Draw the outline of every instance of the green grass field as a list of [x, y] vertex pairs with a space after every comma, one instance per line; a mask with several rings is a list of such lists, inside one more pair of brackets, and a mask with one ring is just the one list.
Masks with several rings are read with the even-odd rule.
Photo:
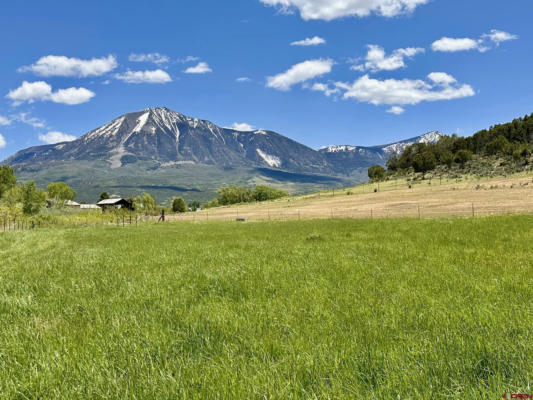
[[480, 399], [501, 398], [503, 393], [530, 393], [533, 376], [533, 216], [443, 220], [336, 220], [252, 223], [179, 223], [122, 228], [112, 227], [38, 230], [0, 233], [0, 399]]

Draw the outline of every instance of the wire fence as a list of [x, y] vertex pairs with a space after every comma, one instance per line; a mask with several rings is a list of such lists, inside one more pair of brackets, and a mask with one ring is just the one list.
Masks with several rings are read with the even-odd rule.
[[258, 221], [281, 220], [324, 219], [372, 219], [395, 218], [412, 218], [425, 219], [434, 218], [481, 217], [499, 215], [510, 215], [533, 214], [533, 202], [529, 203], [519, 202], [499, 205], [487, 203], [458, 202], [431, 204], [409, 203], [403, 203], [376, 206], [368, 205], [361, 207], [331, 208], [276, 208], [252, 209], [233, 207], [190, 213], [170, 215], [166, 220], [175, 222], [184, 221]]
[[[368, 204], [363, 206], [328, 208], [310, 207], [297, 208], [293, 207], [278, 208], [258, 207], [223, 207], [215, 209], [184, 213], [166, 215], [164, 222], [244, 221], [279, 221], [321, 219], [364, 219], [409, 218], [423, 219], [440, 218], [471, 218], [502, 215], [520, 215], [533, 214], [533, 202], [515, 201], [510, 201], [504, 204], [465, 202], [434, 203], [430, 204], [411, 202], [402, 202], [376, 205]], [[123, 227], [135, 227], [145, 224], [163, 223], [160, 216], [148, 215], [132, 212], [117, 215], [102, 213], [60, 216], [41, 215], [33, 217], [28, 217], [18, 214], [13, 215], [8, 213], [0, 213], [0, 232], [46, 228], [61, 228], [106, 226]]]

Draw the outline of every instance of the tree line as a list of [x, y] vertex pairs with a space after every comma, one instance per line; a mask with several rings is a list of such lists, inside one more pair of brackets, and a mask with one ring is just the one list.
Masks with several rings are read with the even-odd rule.
[[[415, 143], [406, 147], [402, 153], [392, 155], [387, 161], [386, 165], [389, 173], [412, 171], [424, 174], [435, 169], [439, 166], [451, 167], [455, 164], [462, 167], [475, 156], [484, 157], [502, 157], [511, 158], [518, 162], [528, 163], [532, 153], [533, 137], [533, 113], [507, 123], [493, 126], [488, 129], [482, 130], [469, 137], [460, 137], [456, 135], [441, 137], [437, 143]], [[388, 173], [382, 166], [372, 166], [368, 172], [369, 178], [374, 181], [384, 180]]]

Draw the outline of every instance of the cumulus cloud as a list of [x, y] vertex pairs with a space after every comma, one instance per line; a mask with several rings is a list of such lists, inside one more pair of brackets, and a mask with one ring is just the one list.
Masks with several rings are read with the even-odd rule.
[[400, 115], [404, 113], [405, 111], [405, 109], [399, 106], [392, 106], [391, 108], [386, 111], [389, 113], [391, 113], [396, 115]]
[[308, 38], [301, 40], [292, 42], [290, 46], [314, 46], [324, 44], [326, 43], [326, 40], [318, 36], [314, 36], [313, 38]]
[[246, 82], [250, 82], [251, 80], [250, 78], [246, 77], [240, 77], [236, 79], [236, 82], [242, 83]]
[[278, 6], [282, 12], [291, 13], [296, 8], [304, 20], [323, 20], [330, 21], [338, 18], [347, 17], [364, 17], [375, 14], [387, 17], [392, 17], [397, 15], [414, 11], [417, 6], [425, 4], [430, 0], [259, 0], [264, 4], [270, 6]]
[[159, 69], [155, 70], [137, 71], [128, 70], [124, 73], [115, 75], [116, 79], [129, 83], [137, 84], [144, 83], [150, 83], [161, 84], [165, 83], [172, 82], [172, 78], [170, 76], [166, 71]]
[[395, 106], [414, 105], [423, 102], [457, 99], [476, 95], [473, 89], [469, 84], [460, 84], [450, 75], [441, 72], [429, 74], [427, 80], [412, 80], [408, 79], [400, 80], [392, 79], [382, 80], [370, 78], [367, 74], [350, 83], [337, 82], [336, 86], [343, 91], [343, 98], [347, 99], [351, 99], [376, 105], [388, 105]]
[[3, 135], [1, 133], [0, 136], [0, 149], [5, 147], [7, 144], [5, 139]]
[[200, 62], [195, 66], [187, 68], [184, 72], [188, 74], [204, 74], [212, 72], [212, 70], [206, 62]]
[[83, 77], [98, 76], [103, 75], [115, 69], [118, 65], [116, 58], [111, 55], [101, 58], [95, 58], [88, 60], [84, 60], [77, 58], [71, 58], [64, 56], [58, 56], [50, 55], [41, 58], [34, 64], [29, 66], [25, 66], [18, 69], [19, 72], [32, 72], [36, 75], [46, 77], [54, 76]]
[[488, 33], [483, 34], [478, 39], [468, 38], [456, 38], [444, 37], [432, 43], [432, 51], [449, 52], [476, 50], [480, 52], [484, 52], [498, 46], [502, 43], [508, 41], [518, 39], [518, 36], [502, 31], [493, 29]]
[[0, 126], [6, 126], [11, 124], [11, 120], [9, 118], [2, 116], [0, 116]]
[[239, 123], [235, 122], [228, 128], [233, 129], [239, 131], [252, 131], [256, 128], [251, 125], [246, 123]]
[[56, 131], [52, 131], [45, 134], [41, 134], [38, 136], [40, 141], [41, 141], [48, 144], [53, 144], [63, 142], [67, 142], [71, 141], [76, 140], [75, 136]]
[[150, 53], [142, 54], [144, 53], [136, 54], [138, 53], [133, 53], [129, 55], [129, 61], [134, 62], [145, 62], [154, 63], [158, 65], [165, 64], [169, 62], [170, 60], [168, 56], [156, 52], [154, 53]]
[[331, 72], [334, 62], [330, 59], [317, 59], [313, 60], [309, 60], [295, 65], [285, 72], [267, 78], [267, 87], [268, 87], [283, 91], [288, 91], [294, 85], [299, 84]]
[[426, 52], [424, 48], [402, 48], [394, 50], [390, 55], [387, 55], [385, 51], [381, 46], [375, 45], [368, 45], [368, 51], [363, 64], [355, 65], [350, 68], [354, 70], [375, 72], [385, 70], [390, 71], [405, 67], [405, 58], [411, 58], [418, 54]]
[[9, 91], [6, 97], [13, 101], [13, 105], [17, 106], [25, 102], [32, 103], [36, 101], [50, 101], [70, 105], [74, 105], [88, 102], [91, 98], [95, 96], [95, 93], [85, 88], [75, 88], [61, 89], [54, 92], [49, 84], [43, 81], [30, 82], [24, 81], [21, 86], [16, 89]]
[[478, 49], [479, 44], [477, 40], [472, 39], [468, 38], [454, 38], [444, 37], [432, 43], [432, 51], [449, 52], [464, 51], [469, 50]]
[[331, 87], [327, 84], [316, 82], [318, 83], [314, 83], [314, 84], [308, 88], [314, 91], [323, 92], [328, 98], [332, 95], [339, 94], [340, 92], [339, 88], [335, 87]]

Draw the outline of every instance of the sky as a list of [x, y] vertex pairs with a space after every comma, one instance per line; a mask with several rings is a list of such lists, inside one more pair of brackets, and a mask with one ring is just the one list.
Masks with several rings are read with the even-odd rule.
[[474, 0], [177, 0], [127, 1], [93, 0], [89, 2], [27, 0], [3, 3], [0, 15], [0, 149], [0, 160], [30, 146], [75, 139], [121, 115], [151, 107], [167, 107], [186, 115], [209, 120], [225, 128], [273, 130], [313, 148], [336, 144], [373, 145], [389, 143], [434, 130], [465, 135], [533, 112], [533, 3], [529, 0], [498, 1]]

